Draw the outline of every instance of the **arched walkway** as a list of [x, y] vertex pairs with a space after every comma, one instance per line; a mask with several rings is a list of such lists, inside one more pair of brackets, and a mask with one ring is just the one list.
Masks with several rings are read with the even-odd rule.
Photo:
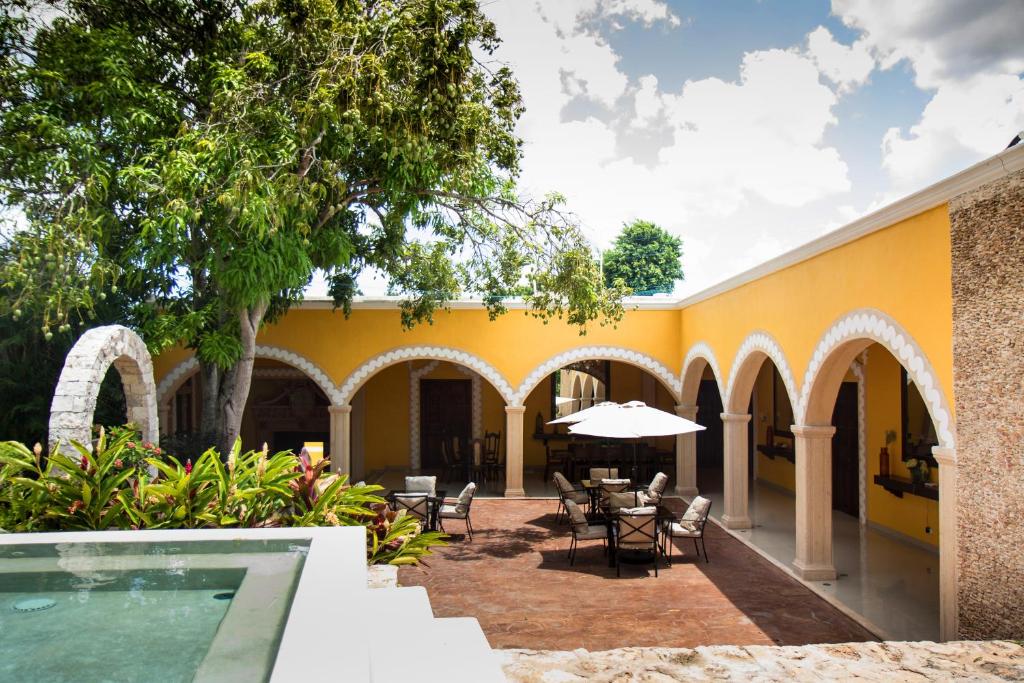
[[720, 368], [716, 357], [710, 346], [704, 342], [698, 342], [691, 347], [684, 358], [680, 380], [681, 400], [676, 409], [678, 415], [703, 425], [711, 431], [681, 435], [677, 437], [676, 450], [676, 493], [689, 498], [698, 494], [698, 439], [702, 438], [707, 439], [709, 434], [713, 434], [714, 438], [712, 442], [705, 441], [705, 448], [710, 443], [716, 443], [720, 435], [719, 425], [721, 411], [715, 411], [715, 414], [700, 414], [698, 404], [702, 381], [707, 367], [711, 369], [720, 398], [724, 401], [725, 391]]
[[49, 424], [50, 449], [73, 440], [91, 450], [91, 429], [98, 392], [108, 369], [112, 364], [120, 375], [125, 393], [128, 421], [138, 426], [144, 439], [155, 444], [159, 442], [159, 428], [151, 357], [142, 339], [134, 332], [123, 326], [111, 325], [91, 329], [85, 332], [68, 353], [52, 400]]

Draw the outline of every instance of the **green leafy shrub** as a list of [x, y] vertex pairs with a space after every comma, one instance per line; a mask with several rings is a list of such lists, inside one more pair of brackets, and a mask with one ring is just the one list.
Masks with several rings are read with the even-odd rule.
[[[416, 520], [388, 510], [377, 485], [349, 485], [345, 476], [326, 475], [328, 460], [313, 464], [305, 450], [297, 456], [288, 451], [271, 454], [266, 450], [241, 452], [239, 441], [224, 460], [214, 448], [184, 462], [140, 441], [137, 432], [130, 428], [112, 430], [109, 441], [101, 429], [93, 453], [72, 441], [73, 456], [57, 450], [44, 460], [40, 446], [32, 450], [17, 442], [0, 442], [0, 528], [12, 531], [263, 527], [312, 526], [364, 526], [367, 530], [367, 558], [369, 563], [414, 564], [431, 551], [429, 546], [443, 544], [444, 535], [433, 532], [422, 533]], [[139, 453], [152, 455], [140, 460]]]

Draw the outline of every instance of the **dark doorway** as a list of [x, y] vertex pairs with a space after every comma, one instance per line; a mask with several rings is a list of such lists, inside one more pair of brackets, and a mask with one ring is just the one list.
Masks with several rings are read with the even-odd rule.
[[467, 453], [472, 431], [472, 384], [470, 380], [420, 380], [421, 402], [420, 426], [422, 467], [429, 469], [437, 469], [443, 466], [441, 446], [442, 439], [458, 437], [463, 454]]
[[698, 389], [697, 402], [698, 410], [696, 422], [707, 428], [696, 433], [696, 444], [698, 479], [698, 488], [702, 491], [720, 491], [722, 486], [723, 450], [723, 424], [721, 418], [723, 407], [717, 383], [713, 380], [702, 380]]
[[857, 382], [843, 382], [838, 394], [831, 422], [836, 429], [832, 445], [832, 478], [833, 508], [855, 517], [859, 517], [859, 440], [857, 394]]

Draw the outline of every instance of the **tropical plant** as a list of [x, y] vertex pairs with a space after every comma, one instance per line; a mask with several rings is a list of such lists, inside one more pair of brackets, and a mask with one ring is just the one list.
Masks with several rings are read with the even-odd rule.
[[684, 278], [681, 262], [682, 252], [682, 240], [650, 221], [636, 220], [625, 225], [611, 248], [604, 255], [604, 278], [608, 287], [618, 282], [630, 288], [636, 293], [671, 292], [676, 282]]
[[17, 442], [0, 442], [0, 529], [15, 531], [261, 527], [300, 526], [366, 526], [367, 558], [370, 563], [412, 564], [428, 553], [430, 546], [443, 544], [444, 535], [433, 532], [423, 533], [415, 520], [387, 510], [378, 485], [349, 485], [346, 476], [326, 475], [328, 460], [313, 465], [306, 451], [297, 456], [287, 451], [271, 454], [266, 450], [242, 452], [238, 441], [226, 459], [210, 448], [195, 461], [160, 455], [137, 462], [130, 460], [139, 454], [138, 433], [130, 426], [115, 429], [110, 437], [101, 428], [93, 452], [73, 441], [71, 456], [56, 450], [45, 459], [40, 445], [31, 450]]
[[140, 4], [113, 0], [10, 0], [0, 15], [0, 201], [23, 220], [5, 239], [11, 258], [2, 262], [0, 314], [31, 311], [44, 337], [76, 328], [108, 296], [130, 289], [134, 297], [133, 317], [153, 352], [181, 343], [195, 351], [203, 380], [202, 433], [216, 432], [219, 451], [228, 452], [238, 434], [250, 386], [256, 334], [298, 300], [317, 269], [325, 273], [335, 304], [347, 310], [363, 268], [378, 268], [405, 297], [401, 320], [405, 326], [429, 320], [436, 309], [463, 292], [480, 293], [492, 317], [505, 310], [500, 295], [528, 282], [530, 306], [539, 317], [562, 316], [574, 324], [615, 321], [623, 315], [617, 290], [604, 289], [584, 237], [555, 194], [532, 202], [516, 194], [521, 143], [514, 131], [523, 106], [511, 70], [488, 61], [500, 41], [476, 0], [399, 0], [392, 2], [327, 2], [316, 0], [167, 0]]

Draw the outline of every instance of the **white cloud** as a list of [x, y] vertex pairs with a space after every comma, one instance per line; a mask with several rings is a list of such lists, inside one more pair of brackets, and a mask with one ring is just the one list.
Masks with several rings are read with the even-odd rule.
[[875, 59], [870, 53], [864, 41], [860, 40], [849, 46], [844, 45], [836, 41], [829, 30], [820, 26], [807, 36], [807, 50], [812, 60], [823, 74], [839, 87], [840, 91], [847, 91], [865, 83], [875, 66]]
[[973, 161], [999, 152], [1024, 125], [1024, 46], [1020, 28], [1024, 27], [1024, 3], [1019, 0], [986, 0], [982, 2], [964, 2], [956, 0], [906, 0], [898, 3], [887, 0], [833, 0], [833, 10], [847, 25], [863, 31], [861, 40], [878, 58], [885, 69], [907, 59], [919, 88], [935, 91], [917, 123], [906, 132], [891, 127], [882, 139], [883, 165], [895, 183], [894, 194], [901, 194], [935, 181]]

